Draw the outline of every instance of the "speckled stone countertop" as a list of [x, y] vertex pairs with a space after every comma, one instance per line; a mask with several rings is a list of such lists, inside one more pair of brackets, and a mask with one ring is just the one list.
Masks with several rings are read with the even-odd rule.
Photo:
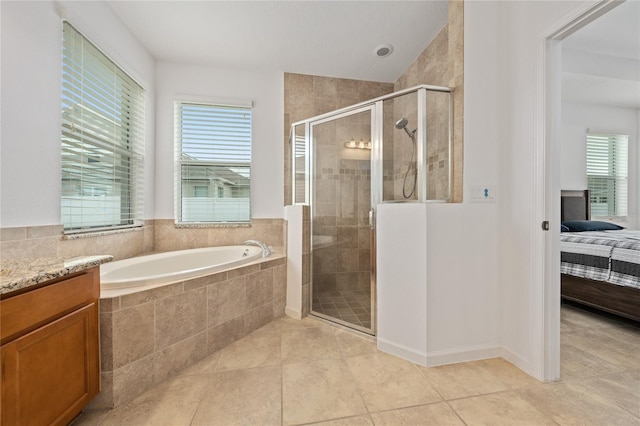
[[0, 266], [0, 295], [4, 295], [11, 292], [22, 289], [70, 274], [94, 267], [112, 260], [114, 256], [106, 255], [99, 255], [95, 256], [86, 256], [69, 259], [59, 258], [44, 258], [26, 261], [22, 260], [3, 260]]

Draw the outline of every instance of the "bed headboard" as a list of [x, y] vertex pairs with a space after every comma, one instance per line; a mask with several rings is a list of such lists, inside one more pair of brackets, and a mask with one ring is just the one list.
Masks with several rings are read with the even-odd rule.
[[590, 220], [590, 205], [589, 190], [561, 190], [561, 221], [582, 220]]

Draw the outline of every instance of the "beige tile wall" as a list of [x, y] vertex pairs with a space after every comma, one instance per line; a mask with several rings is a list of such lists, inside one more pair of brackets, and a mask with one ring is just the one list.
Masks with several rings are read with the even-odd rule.
[[281, 252], [272, 259], [256, 264], [129, 295], [100, 299], [101, 372], [102, 391], [91, 404], [91, 408], [106, 408], [124, 404], [151, 387], [190, 365], [243, 337], [274, 319], [284, 315], [286, 292], [286, 259]]
[[[453, 183], [452, 194], [452, 202], [462, 202], [463, 158], [463, 134], [464, 52], [464, 4], [462, 0], [449, 0], [449, 16], [448, 23], [412, 64], [395, 83], [393, 90], [397, 91], [420, 84], [440, 85], [454, 88], [453, 97], [453, 111], [454, 119], [453, 123], [452, 176]], [[436, 145], [435, 151], [428, 152], [431, 168], [429, 180], [436, 182], [434, 190], [442, 191], [447, 174], [444, 166], [448, 157], [442, 144]]]
[[249, 239], [256, 239], [274, 247], [284, 247], [284, 219], [254, 219], [249, 227], [234, 227], [176, 228], [173, 219], [165, 220], [146, 220], [143, 227], [121, 231], [114, 231], [72, 238], [63, 236], [63, 225], [8, 228], [0, 228], [0, 259], [31, 259], [51, 257], [69, 258], [79, 256], [106, 254], [114, 256], [115, 260], [130, 258], [152, 252], [169, 251], [212, 246], [235, 245], [240, 244]]
[[286, 206], [291, 204], [291, 156], [290, 133], [292, 123], [345, 107], [393, 92], [393, 84], [299, 74], [285, 73], [284, 80], [284, 112], [285, 156], [284, 160], [285, 180], [284, 197]]
[[143, 227], [128, 230], [107, 232], [95, 235], [71, 238], [63, 236], [63, 225], [4, 228], [0, 228], [0, 259], [30, 259], [54, 257], [68, 258], [82, 256], [106, 254], [113, 255], [115, 259], [122, 259], [137, 256], [154, 250], [154, 221], [145, 221]]

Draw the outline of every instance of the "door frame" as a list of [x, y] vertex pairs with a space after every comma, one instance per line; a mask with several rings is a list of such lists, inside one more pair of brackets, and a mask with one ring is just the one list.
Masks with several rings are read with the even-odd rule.
[[[596, 3], [592, 2], [585, 2], [541, 33], [536, 39], [536, 57], [534, 107], [535, 116], [534, 195], [534, 216], [532, 245], [533, 281], [531, 298], [532, 326], [531, 340], [532, 346], [532, 374], [545, 381], [554, 381], [560, 379], [560, 250], [559, 245], [560, 201], [560, 184], [561, 148], [560, 144], [561, 118], [561, 47], [562, 40], [622, 3], [620, 0], [601, 0]], [[550, 232], [543, 231], [540, 225], [544, 221], [550, 221]]]
[[[378, 161], [377, 153], [381, 151], [380, 127], [382, 122], [378, 123], [382, 101], [364, 105], [331, 115], [327, 115], [315, 120], [309, 120], [309, 160], [308, 169], [309, 177], [310, 233], [310, 257], [309, 272], [310, 276], [309, 299], [309, 314], [337, 324], [372, 336], [376, 335], [377, 320], [375, 309], [377, 304], [375, 286], [375, 263], [372, 263], [370, 270], [371, 276], [370, 282], [371, 286], [371, 328], [369, 329], [323, 314], [313, 310], [313, 288], [314, 284], [313, 275], [313, 238], [315, 198], [314, 186], [315, 166], [315, 148], [314, 127], [354, 115], [369, 111], [370, 117], [370, 135], [372, 146], [369, 160], [371, 173], [370, 178], [370, 213], [374, 210], [375, 203], [381, 195], [376, 193], [382, 188], [377, 183], [377, 170], [379, 169], [376, 165]], [[375, 259], [375, 242], [372, 241], [371, 249], [372, 253], [371, 258]], [[375, 221], [374, 214], [370, 219]]]

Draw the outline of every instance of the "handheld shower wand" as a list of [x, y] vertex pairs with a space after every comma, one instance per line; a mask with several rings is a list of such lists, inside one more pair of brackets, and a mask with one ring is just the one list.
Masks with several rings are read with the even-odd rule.
[[403, 129], [413, 141], [417, 129], [414, 129], [414, 130], [410, 132], [407, 128], [408, 121], [406, 118], [402, 118], [395, 123], [395, 127], [398, 129]]
[[412, 142], [412, 156], [410, 161], [407, 167], [403, 181], [403, 197], [407, 199], [411, 198], [415, 192], [417, 180], [417, 172], [418, 171], [414, 170], [413, 181], [413, 185], [411, 190], [407, 195], [406, 185], [409, 173], [415, 160], [416, 152], [416, 146], [415, 135], [417, 128], [410, 132], [407, 128], [408, 121], [407, 118], [402, 118], [395, 123], [395, 127], [398, 129], [403, 129], [407, 134], [410, 138]]

